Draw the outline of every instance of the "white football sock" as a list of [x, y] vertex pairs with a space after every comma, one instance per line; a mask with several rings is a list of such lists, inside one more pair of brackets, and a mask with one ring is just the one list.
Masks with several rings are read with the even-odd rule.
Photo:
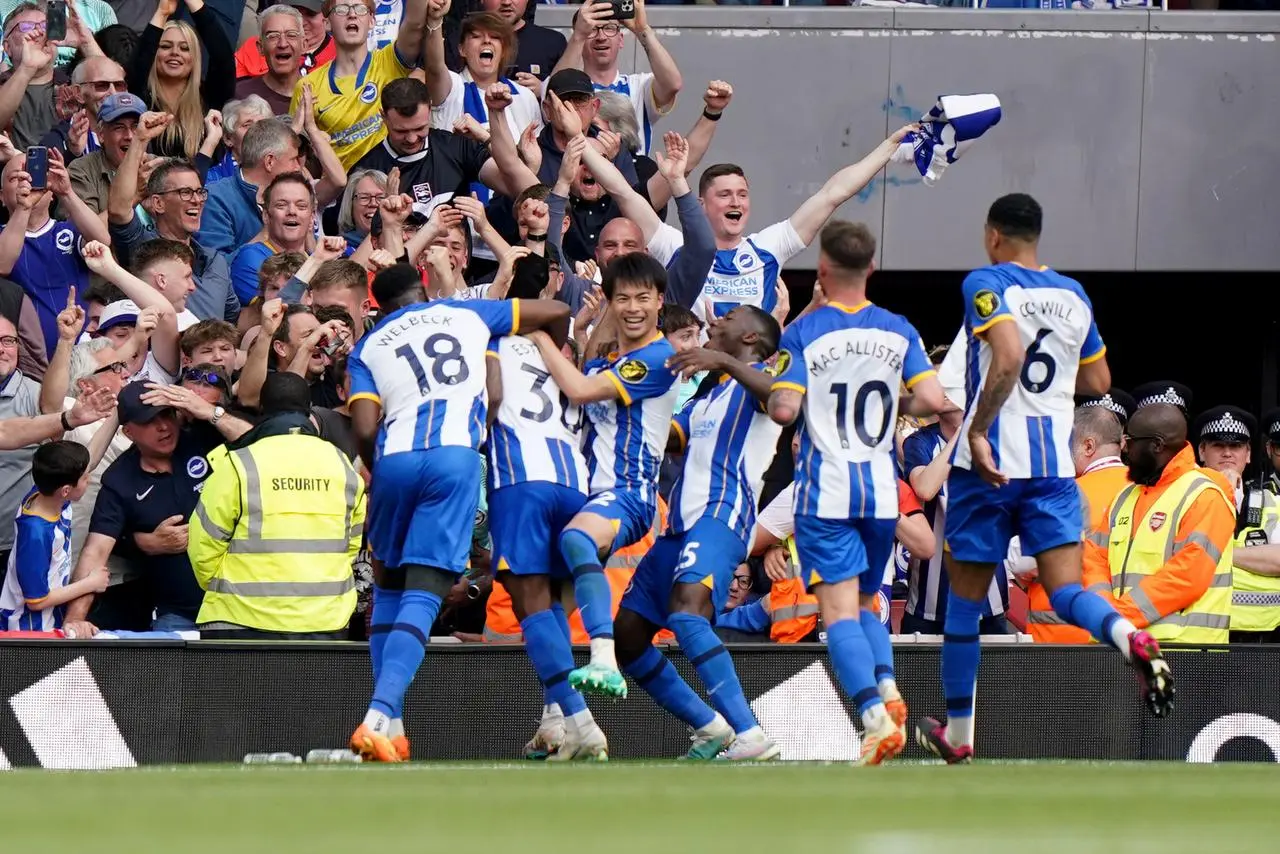
[[392, 718], [390, 721], [388, 736], [392, 738], [401, 737], [405, 736], [405, 730], [404, 723], [402, 718]]
[[389, 734], [391, 719], [385, 714], [371, 708], [368, 711], [363, 722], [367, 726], [375, 733], [384, 736]]
[[618, 669], [615, 656], [615, 647], [613, 638], [592, 638], [590, 642], [590, 659], [592, 664], [615, 670]]
[[954, 747], [968, 746], [972, 747], [974, 738], [974, 716], [965, 717], [949, 717], [946, 724], [946, 740]]
[[889, 721], [885, 707], [882, 701], [874, 704], [862, 712], [861, 716], [864, 724], [865, 731], [869, 733], [882, 730], [887, 725]]
[[1123, 617], [1114, 621], [1110, 630], [1112, 642], [1121, 653], [1127, 662], [1131, 660], [1129, 637], [1139, 630], [1130, 622]]
[[885, 677], [878, 683], [877, 688], [882, 700], [887, 703], [887, 702], [901, 699], [901, 695], [893, 677]]

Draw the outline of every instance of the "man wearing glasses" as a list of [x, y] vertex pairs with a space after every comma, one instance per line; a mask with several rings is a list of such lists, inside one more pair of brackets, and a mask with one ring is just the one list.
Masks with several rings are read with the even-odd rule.
[[202, 184], [199, 174], [190, 162], [174, 158], [163, 160], [151, 173], [142, 192], [142, 207], [150, 215], [152, 225], [144, 225], [133, 206], [138, 194], [138, 170], [145, 156], [145, 143], [138, 142], [131, 146], [115, 176], [108, 199], [108, 225], [116, 254], [128, 265], [139, 246], [157, 237], [179, 242], [189, 247], [195, 257], [191, 269], [197, 287], [187, 298], [186, 308], [199, 319], [223, 319], [234, 323], [239, 315], [240, 303], [232, 286], [228, 256], [200, 245], [194, 236], [199, 229], [208, 191]]
[[[334, 59], [336, 55], [335, 43], [327, 28], [327, 23], [322, 11], [322, 0], [297, 0], [286, 5], [302, 16], [302, 44], [305, 52], [302, 57], [302, 71], [307, 72]], [[269, 66], [266, 53], [270, 48], [266, 47], [260, 37], [255, 36], [244, 43], [236, 52], [236, 79], [260, 77], [268, 72]], [[265, 26], [260, 26], [260, 32], [266, 32]]]
[[[612, 4], [606, 0], [584, 4], [574, 18], [573, 32], [556, 70], [572, 68], [585, 71], [596, 90], [609, 90], [627, 96], [632, 103], [641, 132], [641, 153], [649, 153], [653, 137], [652, 126], [659, 119], [670, 113], [682, 88], [682, 77], [676, 63], [647, 22], [647, 14], [643, 0], [635, 0], [635, 16], [632, 20], [612, 21]], [[619, 73], [619, 59], [624, 43], [624, 27], [635, 35], [646, 55], [651, 72], [624, 74]]]
[[124, 69], [116, 62], [106, 57], [89, 57], [75, 67], [72, 73], [72, 81], [76, 97], [83, 108], [58, 123], [41, 139], [40, 144], [52, 148], [58, 148], [63, 154], [68, 163], [82, 155], [98, 151], [101, 147], [100, 141], [92, 126], [91, 118], [96, 116], [103, 100], [112, 94], [128, 92]]
[[302, 15], [295, 7], [283, 5], [272, 5], [259, 15], [260, 36], [256, 40], [266, 63], [265, 71], [257, 75], [238, 78], [234, 95], [239, 100], [254, 94], [262, 97], [270, 106], [275, 115], [287, 115], [293, 90], [302, 76], [306, 55], [303, 48], [304, 26]]
[[[55, 98], [58, 86], [71, 82], [66, 73], [54, 68], [57, 46], [46, 39], [46, 15], [43, 4], [23, 2], [5, 17], [3, 25], [4, 48], [12, 67], [0, 77], [0, 127], [11, 127], [10, 139], [19, 151], [35, 144], [59, 122]], [[91, 34], [69, 7], [68, 22], [68, 38], [60, 44], [77, 44], [86, 57], [104, 56]]]
[[394, 43], [372, 52], [368, 48], [369, 31], [373, 23], [372, 0], [350, 0], [336, 3], [326, 0], [324, 5], [337, 50], [336, 58], [304, 76], [294, 91], [290, 112], [295, 114], [302, 102], [303, 84], [309, 84], [314, 97], [314, 108], [318, 127], [330, 135], [333, 148], [345, 169], [349, 169], [384, 138], [386, 132], [379, 106], [380, 92], [391, 81], [406, 76], [420, 64], [428, 0], [405, 0], [405, 13]]

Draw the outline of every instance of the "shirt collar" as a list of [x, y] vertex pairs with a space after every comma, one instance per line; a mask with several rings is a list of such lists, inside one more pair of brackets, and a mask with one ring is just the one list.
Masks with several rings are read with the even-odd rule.
[[1122, 467], [1125, 465], [1118, 455], [1111, 455], [1104, 457], [1098, 458], [1088, 465], [1082, 474], [1087, 474], [1093, 471], [1109, 468]]

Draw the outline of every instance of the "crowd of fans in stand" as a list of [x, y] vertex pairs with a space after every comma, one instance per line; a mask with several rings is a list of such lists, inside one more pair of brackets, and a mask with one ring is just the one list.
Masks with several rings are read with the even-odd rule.
[[[6, 71], [0, 77], [3, 228], [0, 238], [0, 453], [0, 520], [0, 566], [8, 569], [0, 630], [193, 631], [204, 593], [188, 558], [188, 528], [214, 447], [243, 437], [258, 419], [263, 385], [271, 373], [294, 373], [307, 381], [315, 430], [356, 462], [357, 451], [346, 410], [345, 355], [378, 321], [369, 279], [400, 262], [416, 268], [432, 299], [502, 299], [517, 282], [570, 305], [575, 316], [574, 355], [581, 356], [590, 329], [603, 313], [598, 270], [619, 254], [648, 250], [668, 264], [670, 280], [662, 330], [678, 350], [697, 346], [710, 309], [701, 292], [719, 246], [709, 219], [745, 225], [748, 204], [727, 189], [743, 176], [723, 164], [704, 170], [694, 192], [686, 178], [704, 161], [734, 90], [725, 81], [709, 81], [700, 93], [705, 108], [690, 129], [659, 128], [685, 83], [638, 0], [634, 18], [618, 22], [608, 1], [580, 6], [569, 38], [536, 24], [526, 0], [487, 0], [469, 15], [444, 0], [408, 0], [389, 10], [368, 0], [303, 0], [262, 9], [252, 37], [236, 47], [226, 10], [198, 0], [161, 0], [148, 19], [121, 23], [101, 0], [69, 0], [66, 38], [49, 40], [46, 6], [30, 2], [2, 4]], [[935, 516], [943, 473], [936, 463], [954, 431], [945, 412], [936, 428], [903, 425], [899, 575], [887, 572], [885, 598], [906, 598], [903, 630], [930, 632], [942, 624], [946, 588]], [[723, 632], [792, 641], [820, 636], [815, 613], [797, 600], [786, 614], [769, 588], [788, 577], [786, 490], [761, 517], [755, 558], [737, 573]], [[483, 502], [476, 523], [472, 569], [451, 592], [435, 631], [468, 640], [516, 638], [498, 628], [509, 605], [489, 572]], [[1008, 582], [1003, 573], [991, 589], [989, 630], [1007, 632]], [[618, 55], [630, 37], [645, 51], [650, 72], [621, 74]], [[779, 265], [801, 250], [775, 232], [763, 241]], [[772, 312], [781, 323], [797, 313], [780, 278]], [[618, 596], [639, 557], [632, 552], [611, 568]], [[367, 588], [369, 555], [356, 559], [356, 581]], [[364, 604], [352, 619], [351, 636], [365, 636]], [[681, 400], [693, 395], [703, 377], [688, 379]], [[678, 214], [678, 231], [663, 222], [670, 207]], [[789, 432], [780, 447], [782, 469], [789, 458]]]

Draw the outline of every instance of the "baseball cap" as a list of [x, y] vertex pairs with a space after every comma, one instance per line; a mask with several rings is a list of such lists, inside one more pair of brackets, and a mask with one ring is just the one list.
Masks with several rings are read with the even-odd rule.
[[102, 101], [99, 107], [97, 115], [98, 120], [102, 122], [112, 122], [129, 115], [140, 116], [146, 112], [146, 106], [140, 98], [128, 92], [113, 93]]
[[160, 407], [144, 403], [141, 398], [147, 392], [146, 383], [142, 381], [135, 381], [124, 386], [117, 398], [118, 419], [122, 425], [133, 424], [145, 424], [149, 423], [159, 416], [172, 410], [168, 407]]
[[294, 8], [303, 9], [315, 13], [321, 13], [323, 5], [322, 0], [293, 0], [287, 4]]
[[105, 306], [99, 322], [98, 332], [102, 333], [114, 326], [126, 324], [136, 324], [140, 309], [132, 300], [119, 300]]
[[571, 95], [580, 95], [593, 96], [595, 92], [592, 82], [586, 73], [579, 69], [567, 68], [557, 72], [550, 77], [547, 82], [547, 90], [554, 93], [562, 100]]

